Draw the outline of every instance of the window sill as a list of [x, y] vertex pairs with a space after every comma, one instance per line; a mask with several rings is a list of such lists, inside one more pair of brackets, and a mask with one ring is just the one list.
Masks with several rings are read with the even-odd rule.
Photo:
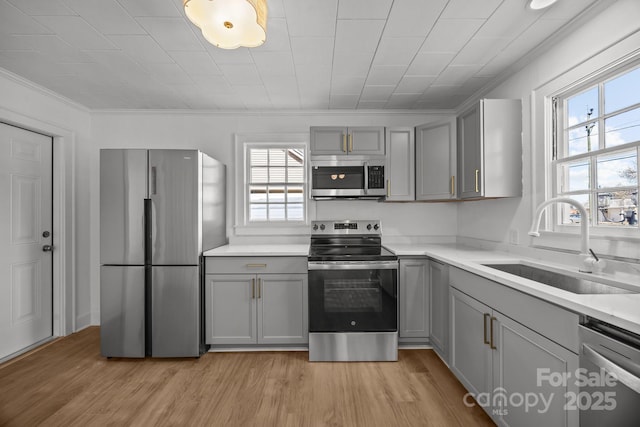
[[[590, 233], [589, 247], [598, 255], [607, 258], [630, 262], [640, 262], [640, 233], [635, 233], [635, 236], [609, 236], [599, 235], [595, 233]], [[541, 231], [538, 238], [530, 238], [530, 245], [534, 247], [568, 252], [579, 253], [581, 240], [581, 236], [579, 227], [575, 227], [575, 231], [571, 230], [572, 226], [566, 226], [560, 231]]]
[[265, 223], [263, 224], [239, 225], [234, 226], [235, 235], [240, 236], [280, 236], [285, 235], [289, 236], [296, 235], [310, 235], [310, 224], [302, 223], [296, 225], [290, 224], [281, 224]]

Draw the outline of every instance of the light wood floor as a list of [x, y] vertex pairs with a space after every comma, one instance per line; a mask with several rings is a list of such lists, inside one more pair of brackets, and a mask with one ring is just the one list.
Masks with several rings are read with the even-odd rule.
[[309, 363], [305, 352], [207, 353], [199, 359], [108, 359], [99, 355], [99, 328], [93, 327], [59, 340], [19, 360], [0, 365], [0, 426], [174, 425], [219, 426], [480, 426], [494, 425], [479, 407], [467, 408], [462, 401], [466, 391], [431, 350], [400, 350], [398, 363]]

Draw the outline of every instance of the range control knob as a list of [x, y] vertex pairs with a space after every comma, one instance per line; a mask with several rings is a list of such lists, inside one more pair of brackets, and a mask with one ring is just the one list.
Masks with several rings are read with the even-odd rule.
[[372, 229], [372, 225], [370, 224], [368, 224], [366, 228], [370, 231]]
[[313, 225], [313, 230], [316, 231], [318, 230], [318, 225], [316, 224]]
[[377, 230], [379, 229], [379, 225], [377, 224], [374, 225], [374, 230], [378, 231]]
[[320, 225], [320, 230], [324, 231], [325, 229], [325, 225], [323, 224]]

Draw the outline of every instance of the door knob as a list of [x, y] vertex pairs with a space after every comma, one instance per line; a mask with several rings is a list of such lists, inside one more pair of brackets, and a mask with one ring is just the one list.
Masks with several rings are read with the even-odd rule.
[[46, 252], [51, 252], [53, 250], [53, 246], [51, 245], [44, 245], [42, 248], [43, 251]]

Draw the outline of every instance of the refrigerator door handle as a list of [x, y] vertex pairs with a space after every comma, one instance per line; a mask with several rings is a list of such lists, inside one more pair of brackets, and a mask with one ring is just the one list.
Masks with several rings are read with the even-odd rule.
[[155, 195], [157, 194], [156, 177], [157, 175], [156, 168], [157, 167], [153, 166], [151, 168], [151, 195]]

